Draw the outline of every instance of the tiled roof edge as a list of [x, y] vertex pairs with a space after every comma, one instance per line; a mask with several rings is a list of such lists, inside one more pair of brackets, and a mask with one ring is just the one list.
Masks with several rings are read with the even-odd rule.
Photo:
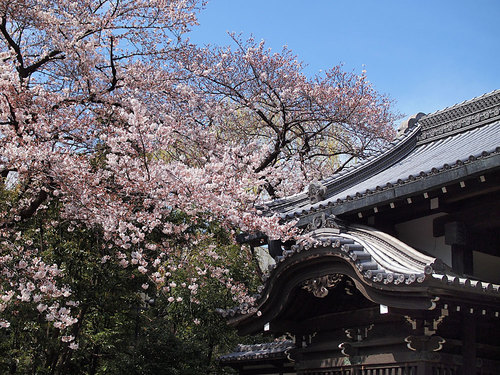
[[291, 349], [296, 345], [290, 340], [280, 340], [275, 342], [247, 345], [240, 344], [235, 348], [234, 352], [224, 355], [219, 358], [219, 361], [223, 363], [238, 362], [244, 360], [258, 360], [267, 359], [275, 357], [284, 356], [287, 350]]
[[391, 183], [389, 182], [383, 186], [378, 186], [373, 189], [368, 189], [363, 192], [357, 192], [354, 196], [348, 195], [335, 201], [331, 200], [326, 200], [318, 203], [311, 207], [295, 210], [282, 215], [280, 216], [284, 220], [299, 219], [312, 213], [320, 211], [326, 208], [344, 204], [346, 202], [361, 199], [371, 195], [393, 189], [398, 186], [406, 185], [420, 179], [425, 179], [454, 168], [458, 168], [492, 156], [500, 154], [500, 146], [490, 152], [484, 151], [459, 160], [452, 164], [445, 164], [439, 167], [435, 167], [431, 170], [427, 172], [423, 171], [417, 174], [412, 174], [404, 179], [400, 179], [395, 183]]

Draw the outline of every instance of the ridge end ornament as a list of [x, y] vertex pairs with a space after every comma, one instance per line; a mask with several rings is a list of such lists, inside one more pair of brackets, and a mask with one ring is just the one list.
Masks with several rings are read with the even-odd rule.
[[313, 216], [311, 220], [305, 229], [305, 233], [314, 231], [314, 230], [327, 228], [334, 229], [336, 233], [340, 233], [340, 228], [335, 215], [333, 214], [327, 214], [322, 212]]
[[327, 188], [320, 182], [316, 180], [314, 180], [309, 184], [308, 191], [308, 197], [311, 205], [319, 202], [323, 200], [325, 196]]

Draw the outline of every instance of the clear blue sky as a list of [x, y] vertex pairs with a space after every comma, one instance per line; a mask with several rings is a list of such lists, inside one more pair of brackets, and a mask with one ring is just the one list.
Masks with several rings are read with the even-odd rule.
[[368, 78], [379, 92], [386, 93], [397, 102], [395, 108], [401, 113], [409, 115], [419, 112], [429, 113], [500, 88], [500, 0], [352, 0], [210, 0], [206, 8], [199, 16], [200, 25], [190, 34], [191, 41], [200, 44], [226, 45], [231, 43], [227, 31], [254, 36], [256, 40], [264, 39], [267, 46], [279, 52], [285, 44], [307, 65], [306, 72], [309, 76], [340, 63], [344, 63], [344, 69], [360, 73], [364, 65]]

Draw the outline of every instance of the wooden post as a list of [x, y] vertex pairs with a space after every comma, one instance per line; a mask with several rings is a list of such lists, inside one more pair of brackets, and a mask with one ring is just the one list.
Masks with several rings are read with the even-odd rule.
[[467, 375], [476, 374], [476, 321], [473, 315], [466, 312], [465, 311], [463, 316], [462, 333], [462, 354], [463, 358], [462, 375]]
[[460, 275], [468, 274], [472, 274], [473, 270], [473, 260], [471, 248], [468, 246], [466, 225], [462, 222], [453, 222], [445, 223], [445, 244], [451, 245], [452, 255], [452, 269]]
[[417, 363], [417, 370], [416, 375], [432, 375], [431, 370], [431, 368], [427, 362], [422, 362], [424, 361]]
[[279, 240], [269, 240], [268, 243], [268, 247], [269, 253], [273, 258], [277, 256], [281, 256], [283, 251], [282, 250], [282, 242]]

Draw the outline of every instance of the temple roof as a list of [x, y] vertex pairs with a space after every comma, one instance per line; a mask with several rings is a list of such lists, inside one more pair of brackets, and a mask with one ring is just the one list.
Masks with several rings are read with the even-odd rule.
[[258, 332], [266, 322], [273, 322], [285, 313], [298, 290], [305, 289], [322, 298], [342, 279], [350, 279], [362, 295], [371, 302], [397, 309], [433, 310], [439, 299], [480, 306], [482, 313], [500, 317], [500, 286], [469, 276], [459, 276], [440, 259], [424, 254], [385, 232], [370, 227], [343, 221], [339, 215], [350, 214], [381, 206], [400, 199], [410, 200], [413, 196], [439, 189], [444, 190], [448, 185], [457, 184], [466, 186], [465, 180], [478, 177], [484, 182], [484, 175], [500, 171], [500, 89], [493, 92], [428, 115], [419, 113], [401, 125], [398, 137], [379, 153], [318, 183], [313, 183], [308, 191], [268, 203], [268, 213], [277, 213], [285, 220], [298, 219], [297, 225], [308, 233], [309, 240], [282, 249], [282, 254], [277, 256], [264, 277], [264, 284], [253, 305], [246, 304], [220, 312], [243, 333]]
[[219, 361], [224, 364], [232, 363], [241, 361], [258, 360], [265, 360], [277, 358], [285, 358], [287, 350], [289, 350], [294, 347], [293, 341], [289, 340], [280, 339], [273, 342], [248, 345], [239, 344], [232, 353], [220, 357]]
[[301, 218], [317, 211], [322, 211], [336, 215], [382, 204], [447, 184], [461, 181], [465, 177], [480, 175], [484, 172], [500, 168], [500, 90], [479, 97], [428, 115], [420, 113], [404, 123], [400, 129], [400, 135], [379, 153], [322, 181], [324, 193], [317, 201], [311, 200], [307, 191], [290, 197], [267, 203], [268, 212], [278, 213], [284, 219]]
[[245, 304], [232, 309], [221, 311], [222, 315], [228, 318], [230, 324], [237, 326], [242, 333], [257, 332], [267, 322], [271, 321], [286, 309], [288, 299], [293, 295], [293, 290], [297, 288], [308, 289], [314, 294], [322, 294], [320, 289], [333, 285], [326, 279], [322, 282], [317, 281], [335, 275], [344, 275], [353, 280], [356, 286], [367, 299], [375, 303], [402, 309], [434, 309], [436, 301], [443, 297], [465, 299], [491, 309], [487, 314], [498, 314], [498, 304], [500, 300], [500, 285], [485, 282], [469, 277], [460, 277], [439, 259], [421, 253], [388, 234], [369, 227], [356, 225], [340, 228], [331, 228], [326, 218], [311, 234], [312, 241], [293, 246], [291, 250], [285, 250], [282, 256], [276, 257], [276, 264], [272, 265], [265, 279], [265, 285], [256, 299], [256, 304], [252, 306]]

